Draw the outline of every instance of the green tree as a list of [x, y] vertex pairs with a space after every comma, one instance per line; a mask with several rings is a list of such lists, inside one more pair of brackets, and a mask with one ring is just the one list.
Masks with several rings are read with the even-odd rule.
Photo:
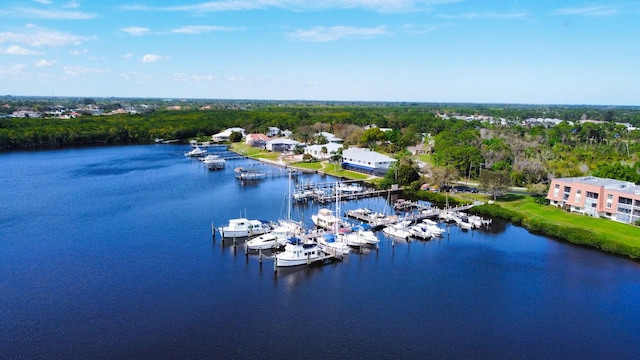
[[232, 132], [229, 137], [230, 142], [235, 143], [240, 142], [242, 139], [242, 133], [238, 132]]
[[483, 191], [488, 193], [492, 195], [494, 200], [500, 195], [507, 191], [511, 185], [511, 179], [508, 172], [504, 171], [487, 170], [483, 171], [479, 178], [479, 188]]

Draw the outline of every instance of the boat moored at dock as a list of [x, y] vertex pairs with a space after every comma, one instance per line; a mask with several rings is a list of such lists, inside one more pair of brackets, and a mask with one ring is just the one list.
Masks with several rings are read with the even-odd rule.
[[310, 265], [312, 262], [321, 261], [327, 258], [327, 254], [323, 252], [315, 242], [309, 243], [304, 243], [298, 238], [290, 238], [285, 247], [284, 252], [278, 253], [273, 257], [277, 267], [286, 267], [304, 265]]
[[258, 220], [250, 220], [245, 218], [229, 219], [229, 225], [219, 227], [219, 232], [223, 238], [238, 238], [255, 236], [264, 234], [269, 232], [272, 230], [272, 226], [270, 222]]

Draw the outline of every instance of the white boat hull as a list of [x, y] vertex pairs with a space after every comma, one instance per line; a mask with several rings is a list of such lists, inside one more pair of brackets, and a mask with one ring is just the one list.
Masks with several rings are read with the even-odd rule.
[[324, 254], [316, 244], [309, 245], [292, 244], [290, 243], [285, 246], [285, 251], [275, 255], [276, 267], [289, 267], [293, 266], [306, 265], [323, 258]]

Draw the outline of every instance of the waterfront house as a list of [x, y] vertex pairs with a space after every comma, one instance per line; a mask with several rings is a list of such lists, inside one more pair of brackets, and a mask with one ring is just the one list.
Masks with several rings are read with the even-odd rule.
[[248, 134], [246, 137], [245, 143], [253, 147], [265, 148], [266, 144], [270, 139], [267, 135], [263, 134]]
[[552, 180], [547, 197], [550, 201], [550, 205], [560, 207], [569, 211], [584, 214], [595, 217], [601, 217], [624, 223], [634, 223], [640, 219], [640, 187], [631, 182], [589, 176], [584, 177], [560, 178]]
[[319, 132], [314, 135], [315, 138], [324, 137], [327, 141], [329, 143], [342, 143], [343, 141], [343, 139], [338, 137], [331, 133], [327, 132]]
[[397, 160], [383, 154], [364, 148], [350, 147], [342, 151], [342, 167], [345, 169], [353, 170], [379, 176], [383, 176], [392, 164], [396, 162]]
[[277, 127], [269, 127], [266, 136], [271, 137], [269, 138], [276, 136], [280, 134], [280, 129]]
[[[304, 151], [305, 154], [308, 154], [318, 159], [327, 159], [336, 153], [342, 148], [342, 144], [334, 143], [329, 143], [321, 145], [315, 145], [307, 146]], [[323, 152], [323, 148], [327, 149]]]
[[270, 151], [281, 152], [287, 152], [292, 151], [297, 148], [303, 146], [304, 144], [294, 140], [283, 138], [278, 138], [267, 141], [266, 146], [266, 150]]
[[235, 127], [233, 128], [229, 128], [221, 132], [211, 136], [212, 140], [216, 142], [218, 142], [229, 141], [229, 137], [233, 132], [237, 132], [241, 133], [244, 138], [245, 134], [245, 130], [241, 128]]

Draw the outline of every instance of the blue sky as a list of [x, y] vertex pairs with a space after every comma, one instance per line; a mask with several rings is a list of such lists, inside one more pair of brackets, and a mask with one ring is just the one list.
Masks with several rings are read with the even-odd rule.
[[201, 2], [168, 0], [108, 1], [5, 0], [0, 10], [0, 95], [191, 98], [240, 99], [511, 103], [640, 105], [640, 1], [574, 1], [382, 0], [233, 0]]

